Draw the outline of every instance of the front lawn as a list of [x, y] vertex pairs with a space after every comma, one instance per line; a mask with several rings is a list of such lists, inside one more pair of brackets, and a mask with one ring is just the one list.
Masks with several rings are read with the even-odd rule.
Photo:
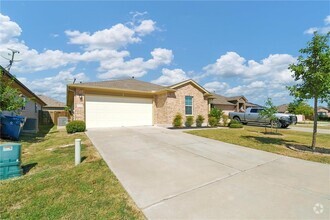
[[[23, 135], [21, 139], [22, 147], [22, 164], [25, 175], [21, 177], [10, 180], [0, 181], [0, 219], [145, 219], [142, 213], [136, 206], [91, 143], [84, 133], [74, 134], [69, 135], [63, 130], [59, 131], [54, 128], [46, 127], [42, 127], [40, 132], [36, 135]], [[79, 166], [74, 166], [74, 139], [82, 139], [82, 162]]]
[[[318, 123], [317, 129], [330, 129], [330, 123]], [[299, 127], [313, 128], [313, 124], [311, 123], [299, 123], [294, 126]]]
[[283, 129], [279, 129], [277, 134], [264, 134], [265, 128], [249, 126], [244, 126], [244, 129], [221, 129], [201, 130], [187, 131], [187, 133], [196, 135], [242, 146], [256, 149], [302, 159], [324, 163], [330, 163], [330, 135], [324, 134], [317, 134], [316, 154], [308, 151], [312, 138], [312, 133], [293, 131]]

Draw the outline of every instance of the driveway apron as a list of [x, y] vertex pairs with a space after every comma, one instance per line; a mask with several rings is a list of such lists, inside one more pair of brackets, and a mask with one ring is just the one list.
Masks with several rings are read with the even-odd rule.
[[330, 219], [330, 165], [305, 161], [225, 143], [184, 133], [180, 131], [156, 127], [119, 127], [121, 128], [91, 129], [86, 132], [88, 136], [100, 153], [110, 168], [139, 207], [149, 219], [226, 219], [230, 218], [243, 219], [300, 219], [304, 218], [313, 219]]

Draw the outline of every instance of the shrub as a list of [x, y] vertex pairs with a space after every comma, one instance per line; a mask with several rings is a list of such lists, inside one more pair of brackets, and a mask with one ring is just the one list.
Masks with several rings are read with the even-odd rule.
[[226, 126], [228, 125], [228, 121], [229, 117], [227, 115], [223, 115], [222, 117], [223, 125]]
[[192, 116], [186, 116], [185, 126], [187, 127], [191, 127], [194, 122], [194, 117]]
[[231, 120], [230, 124], [229, 122], [229, 127], [232, 128], [243, 128], [243, 125], [239, 122], [235, 120]]
[[82, 121], [76, 120], [78, 121], [73, 121], [68, 123], [66, 126], [67, 133], [73, 133], [80, 132], [84, 132], [86, 128], [85, 122], [83, 121]]
[[218, 122], [217, 118], [211, 116], [210, 118], [209, 116], [208, 122], [211, 127], [213, 127], [217, 126]]
[[330, 117], [326, 116], [318, 116], [318, 121], [330, 121]]
[[215, 108], [212, 108], [209, 114], [209, 117], [213, 117], [216, 118], [216, 119], [218, 123], [223, 114], [223, 111], [219, 109]]
[[183, 118], [181, 114], [179, 113], [177, 113], [174, 118], [172, 123], [173, 127], [182, 127], [183, 122]]
[[205, 119], [202, 115], [198, 115], [196, 119], [196, 127], [202, 127], [202, 125]]

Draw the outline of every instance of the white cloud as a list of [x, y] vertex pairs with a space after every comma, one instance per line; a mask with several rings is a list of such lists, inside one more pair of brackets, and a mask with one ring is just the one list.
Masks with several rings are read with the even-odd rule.
[[225, 76], [234, 76], [243, 74], [245, 70], [244, 62], [245, 64], [246, 60], [242, 57], [240, 57], [237, 53], [233, 52], [228, 52], [224, 55], [220, 56], [220, 58], [216, 60], [216, 63], [207, 65], [203, 69], [207, 74], [211, 74]]
[[79, 81], [85, 82], [89, 80], [85, 73], [79, 72], [81, 73], [73, 73], [75, 72], [75, 68], [69, 68], [69, 69], [61, 71], [56, 75], [54, 76], [36, 79], [34, 80], [29, 80], [25, 78], [18, 78], [20, 81], [36, 94], [42, 94], [51, 97], [60, 101], [65, 102], [66, 86], [68, 83], [72, 83], [74, 78], [76, 78], [76, 82], [81, 82]]
[[[83, 45], [86, 50], [101, 49], [107, 49], [116, 50], [125, 47], [130, 44], [141, 42], [141, 37], [149, 34], [156, 30], [156, 22], [150, 19], [146, 20], [140, 20], [136, 21], [136, 15], [134, 15], [134, 20], [126, 25], [120, 23], [115, 25], [110, 28], [97, 31], [93, 33], [85, 32], [81, 32], [77, 30], [66, 30], [65, 33], [69, 38], [69, 43], [72, 44]], [[143, 16], [143, 14], [140, 15]]]
[[218, 94], [222, 94], [228, 90], [229, 89], [229, 85], [227, 83], [223, 82], [213, 81], [215, 82], [211, 82], [204, 84], [204, 86], [203, 87], [208, 90], [208, 91], [213, 93], [214, 92]]
[[325, 25], [330, 25], [330, 15], [328, 15], [324, 20]]
[[186, 72], [181, 69], [174, 69], [170, 70], [170, 69], [163, 68], [162, 71], [162, 75], [158, 78], [156, 80], [150, 81], [153, 83], [166, 86], [172, 85], [183, 81], [188, 79], [189, 78], [186, 73]]
[[304, 31], [304, 34], [312, 34], [320, 29], [316, 27], [311, 27], [313, 28], [310, 28]]
[[17, 23], [14, 22], [10, 20], [10, 17], [3, 15], [0, 12], [0, 44], [8, 43], [8, 42], [12, 41], [12, 39], [17, 37], [21, 35], [22, 30]]
[[281, 104], [290, 102], [292, 99], [286, 87], [287, 84], [285, 82], [279, 83], [280, 82], [275, 83], [268, 80], [262, 81], [258, 81], [248, 82], [249, 83], [240, 82], [239, 85], [230, 86], [229, 84], [223, 82], [215, 81], [204, 84], [204, 86], [208, 91], [216, 93], [227, 97], [244, 95], [250, 102], [257, 103], [262, 105], [268, 97], [272, 98], [273, 102], [276, 104]]
[[155, 22], [151, 20], [143, 20], [141, 23], [141, 24], [134, 28], [135, 32], [140, 36], [143, 36], [149, 34], [154, 31], [155, 31], [156, 27], [156, 22]]
[[[125, 48], [130, 44], [141, 42], [143, 36], [151, 33], [156, 30], [156, 22], [149, 19], [147, 20], [140, 18], [147, 13], [135, 13], [132, 22], [128, 22], [126, 25], [119, 23], [107, 29], [100, 30], [93, 33], [81, 32], [77, 30], [71, 31], [65, 31], [66, 35], [70, 44], [82, 45], [85, 51], [78, 50], [71, 52], [66, 52], [59, 50], [45, 50], [40, 52], [27, 46], [23, 41], [19, 41], [19, 37], [22, 31], [18, 24], [10, 20], [9, 16], [0, 15], [1, 22], [0, 37], [0, 52], [7, 52], [7, 47], [12, 48], [20, 51], [20, 59], [23, 61], [15, 63], [11, 70], [16, 73], [29, 73], [51, 69], [76, 66], [80, 63], [93, 62], [98, 63], [97, 73], [102, 79], [106, 79], [131, 76], [140, 77], [144, 75], [150, 70], [158, 69], [161, 66], [170, 64], [173, 59], [173, 54], [171, 50], [160, 48], [156, 48], [151, 51], [151, 59], [146, 60], [141, 57], [133, 58], [129, 58], [130, 53]], [[0, 65], [7, 66], [9, 61], [1, 59]]]
[[86, 32], [82, 32], [75, 30], [74, 31], [68, 30], [64, 32], [69, 38], [69, 43], [74, 44], [83, 45], [87, 50], [100, 49], [118, 49], [126, 46], [129, 44], [140, 42], [141, 40], [140, 38], [135, 36], [135, 31], [122, 24], [117, 24], [110, 28], [94, 32], [93, 34]]
[[142, 58], [137, 58], [126, 61], [124, 60], [124, 56], [116, 59], [110, 59], [101, 61], [99, 70], [103, 72], [97, 76], [101, 79], [108, 79], [128, 77], [141, 77], [145, 75], [149, 70], [153, 70], [158, 68], [159, 66], [166, 65], [170, 64], [173, 59], [173, 54], [171, 50], [160, 48], [155, 48], [151, 53], [152, 58], [146, 61]]
[[316, 31], [321, 34], [325, 34], [329, 32], [330, 32], [330, 15], [328, 15], [324, 20], [324, 26], [320, 27], [312, 27], [304, 31], [304, 34], [312, 34]]
[[206, 76], [213, 75], [220, 77], [230, 78], [231, 77], [237, 77], [241, 80], [249, 81], [253, 80], [264, 79], [268, 78], [277, 81], [285, 80], [289, 80], [294, 81], [288, 68], [289, 64], [296, 62], [296, 58], [290, 55], [286, 54], [272, 54], [267, 57], [259, 62], [252, 60], [247, 60], [235, 52], [228, 52], [224, 55], [220, 56], [220, 58], [216, 60], [216, 62], [208, 65], [203, 68]]
[[[227, 52], [226, 54], [221, 56], [215, 63], [205, 66], [203, 70], [205, 71], [204, 78], [207, 76], [213, 76], [217, 81], [210, 82], [205, 84], [204, 87], [221, 95], [228, 96], [234, 96], [243, 95], [249, 99], [249, 101], [263, 104], [267, 97], [273, 98], [274, 103], [283, 103], [291, 101], [288, 90], [287, 91], [286, 86], [294, 84], [294, 80], [292, 74], [288, 68], [290, 64], [297, 62], [296, 58], [288, 54], [272, 54], [258, 62], [253, 60], [248, 60], [241, 56], [235, 52]], [[223, 83], [226, 78], [227, 83]]]

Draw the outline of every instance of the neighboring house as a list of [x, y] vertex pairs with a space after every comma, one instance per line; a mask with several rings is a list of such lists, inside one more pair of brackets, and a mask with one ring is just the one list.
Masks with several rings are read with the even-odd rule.
[[317, 112], [319, 116], [328, 117], [330, 117], [330, 109], [322, 106], [320, 106], [319, 108], [318, 106], [318, 111]]
[[244, 96], [235, 96], [233, 97], [227, 97], [227, 101], [232, 103], [236, 105], [236, 110], [237, 112], [241, 110], [242, 108], [242, 110], [246, 110], [248, 101]]
[[38, 95], [40, 99], [46, 103], [46, 105], [42, 107], [42, 111], [40, 112], [39, 119], [42, 124], [51, 124], [58, 125], [58, 118], [61, 117], [69, 117], [69, 115], [67, 111], [65, 111], [65, 103], [61, 102], [47, 96], [43, 95]]
[[221, 95], [215, 94], [211, 94], [213, 95], [213, 99], [210, 101], [211, 105], [211, 107], [214, 107], [223, 110], [224, 113], [228, 115], [229, 112], [235, 112], [244, 111], [249, 107], [257, 106], [258, 105], [248, 102], [248, 101], [244, 96], [226, 97]]
[[277, 106], [277, 109], [278, 113], [288, 113], [288, 108], [289, 104], [281, 104], [283, 105]]
[[86, 122], [86, 127], [91, 128], [129, 126], [154, 125], [159, 125], [170, 126], [176, 114], [178, 113], [182, 114], [185, 121], [185, 116], [194, 116], [194, 120], [198, 115], [202, 115], [207, 123], [209, 110], [209, 101], [213, 95], [191, 79], [171, 86], [166, 87], [133, 79], [127, 79], [125, 80], [118, 80], [73, 84], [67, 85], [67, 106], [70, 106], [73, 111], [73, 120], [82, 120]]
[[[23, 84], [20, 81], [1, 66], [0, 65], [1, 72], [3, 76], [9, 79], [13, 79], [13, 86], [18, 89], [21, 93], [21, 94], [26, 100], [27, 101], [25, 106], [21, 109], [19, 115], [25, 116], [26, 117], [26, 121], [22, 129], [23, 132], [36, 132], [39, 130], [38, 123], [39, 125], [38, 116], [38, 111], [41, 110], [42, 106], [46, 105], [42, 100]], [[11, 112], [3, 112], [4, 115], [12, 115], [15, 113]]]
[[211, 108], [217, 108], [222, 110], [227, 116], [229, 112], [231, 112], [236, 111], [237, 107], [237, 105], [232, 103], [228, 101], [226, 97], [221, 95], [216, 94], [212, 94], [213, 95], [213, 99], [209, 102], [211, 103]]

